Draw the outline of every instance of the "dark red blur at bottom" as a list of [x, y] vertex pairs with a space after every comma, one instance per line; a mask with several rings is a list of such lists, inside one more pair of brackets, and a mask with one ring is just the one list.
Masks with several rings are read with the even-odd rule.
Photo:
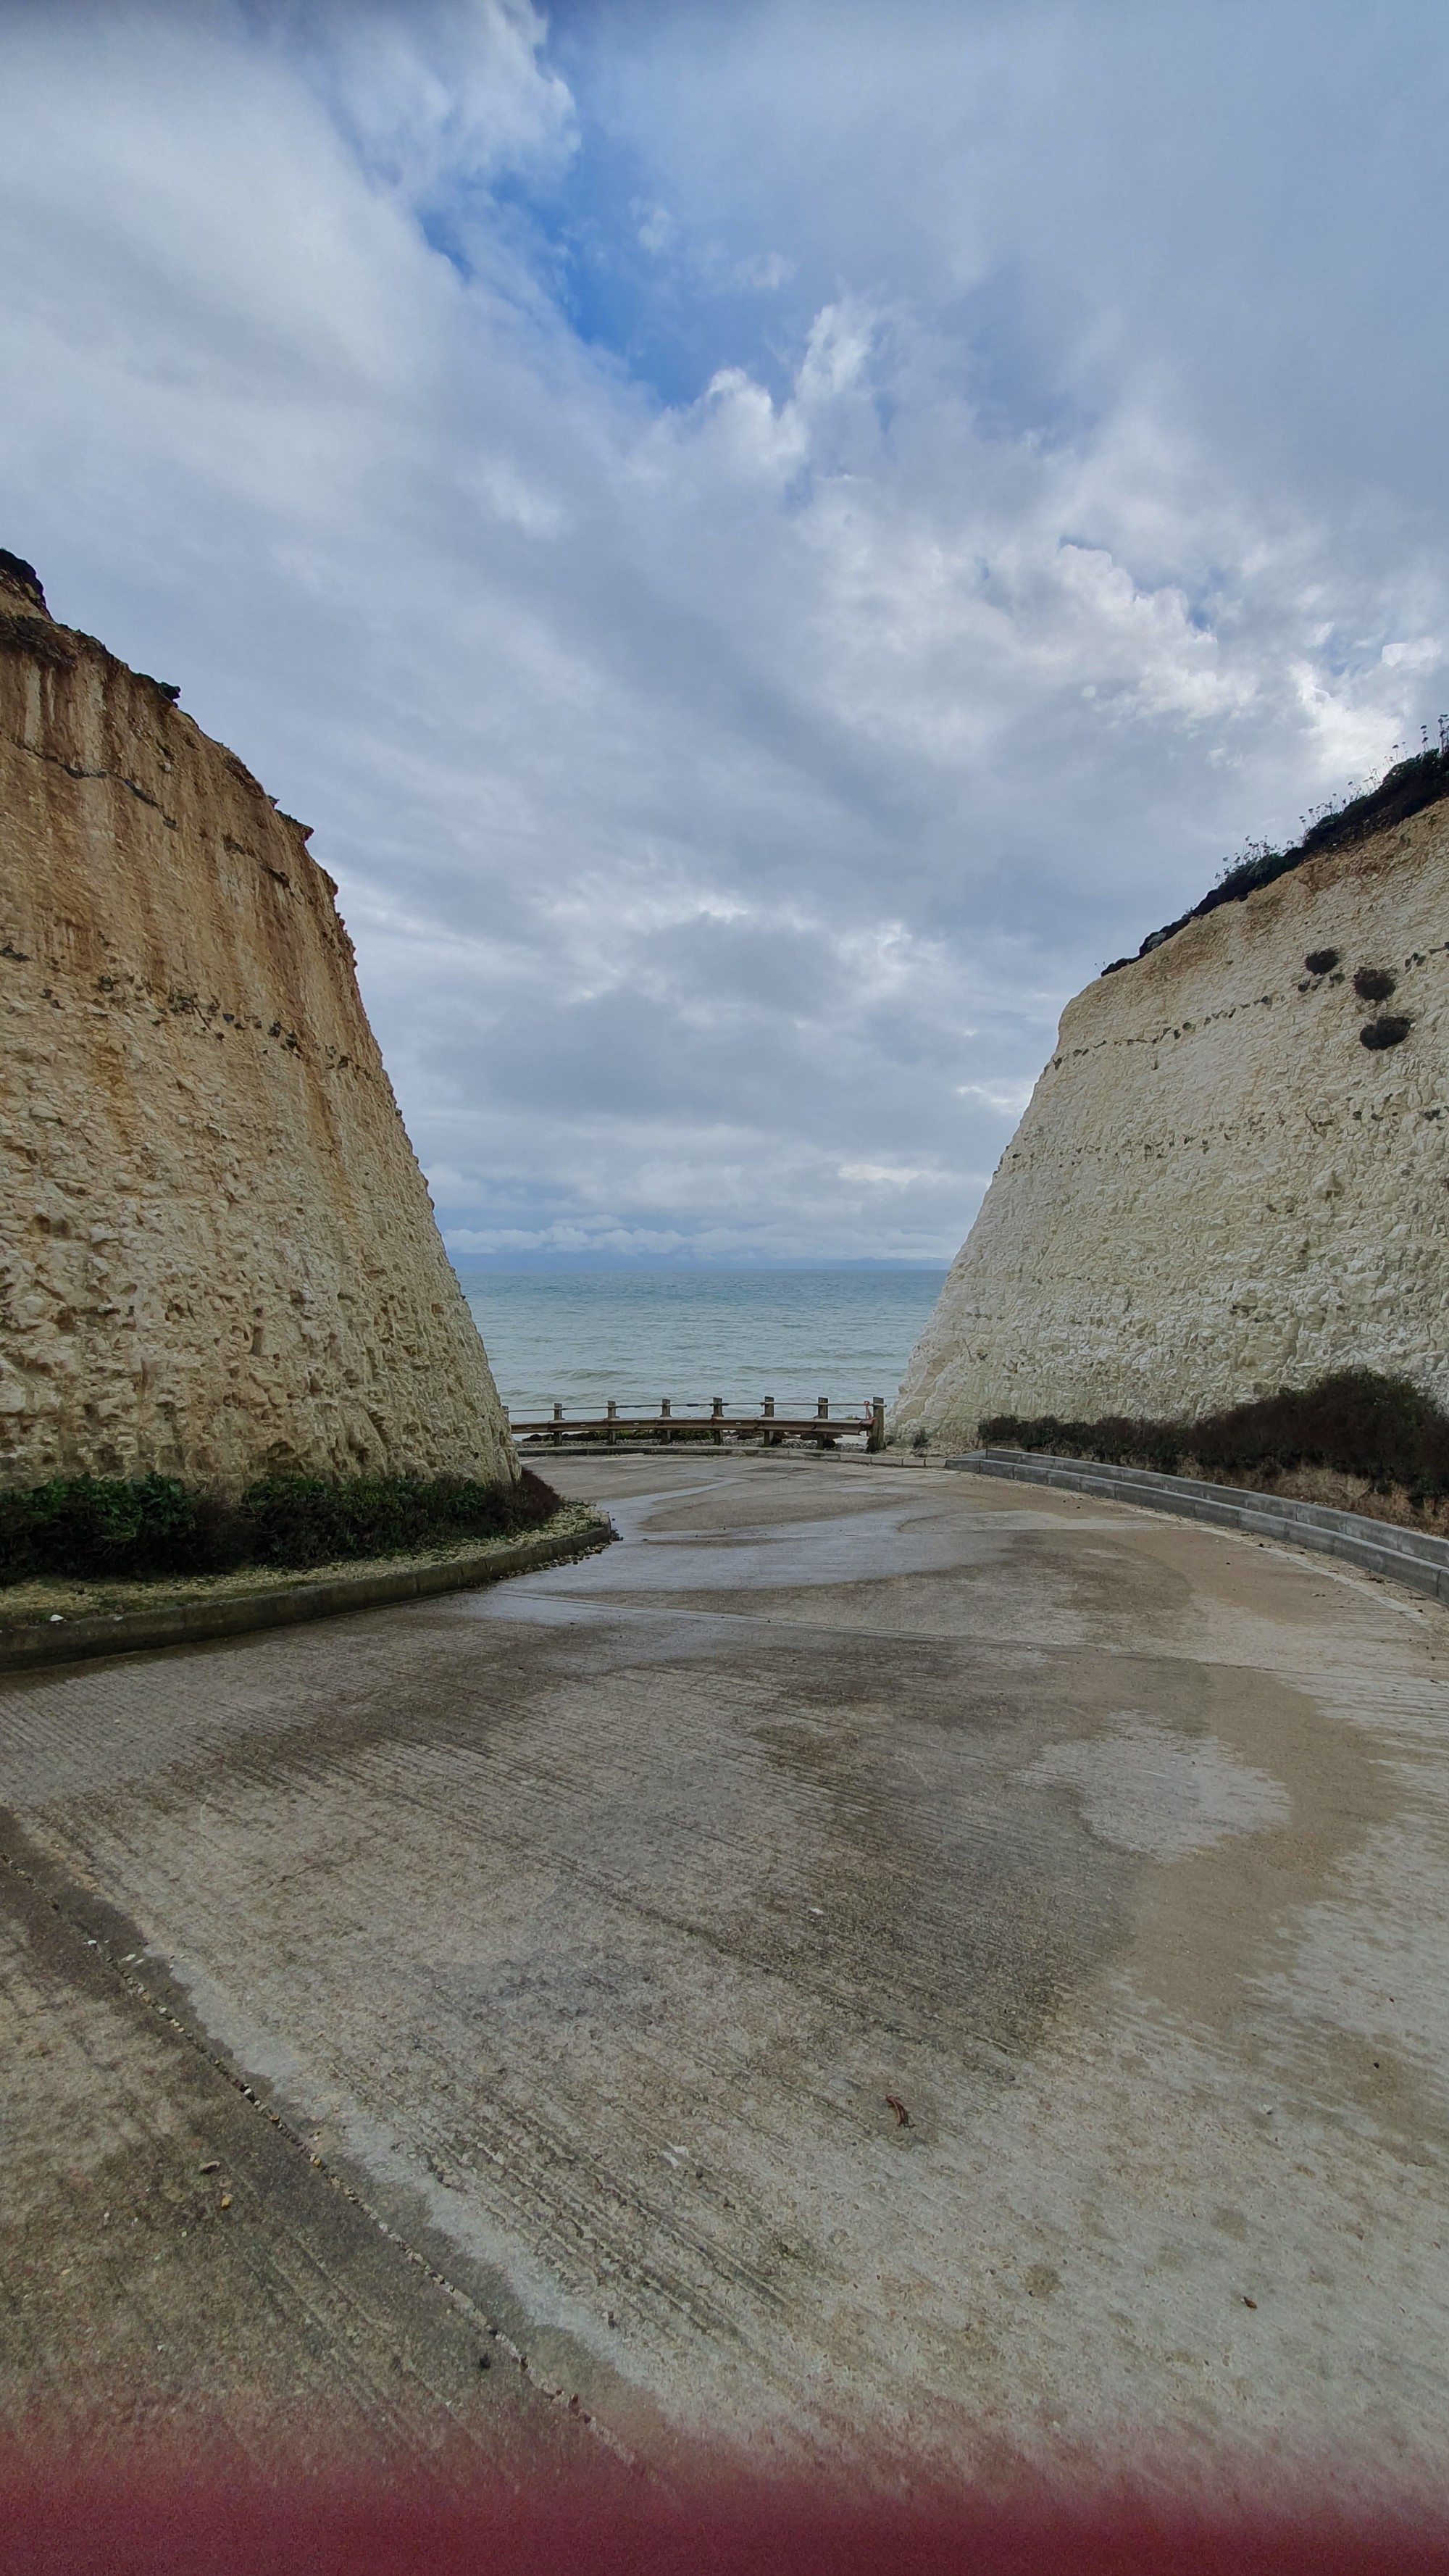
[[666, 2499], [643, 2489], [636, 2498], [555, 2485], [524, 2493], [412, 2482], [300, 2478], [277, 2485], [153, 2464], [144, 2470], [11, 2461], [0, 2473], [0, 2570], [22, 2576], [242, 2576], [242, 2571], [286, 2571], [286, 2576], [417, 2576], [476, 2569], [503, 2576], [785, 2576], [846, 2576], [857, 2569], [916, 2576], [939, 2570], [1001, 2571], [1003, 2576], [1072, 2570], [1072, 2576], [1299, 2576], [1449, 2576], [1449, 2519], [1180, 2508], [1124, 2494], [1098, 2496], [1089, 2503], [1001, 2502], [942, 2495], [930, 2503], [852, 2502], [799, 2485], [732, 2486]]

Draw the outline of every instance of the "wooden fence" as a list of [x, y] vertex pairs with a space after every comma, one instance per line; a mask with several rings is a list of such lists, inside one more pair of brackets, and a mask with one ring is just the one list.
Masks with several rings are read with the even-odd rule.
[[723, 1397], [712, 1398], [707, 1415], [702, 1407], [676, 1412], [670, 1398], [661, 1399], [657, 1411], [619, 1408], [615, 1400], [608, 1400], [605, 1413], [568, 1416], [563, 1403], [555, 1401], [550, 1417], [510, 1421], [515, 1440], [524, 1445], [670, 1444], [676, 1441], [773, 1445], [801, 1439], [822, 1448], [837, 1446], [842, 1434], [862, 1436], [869, 1451], [885, 1448], [885, 1400], [877, 1398], [859, 1412], [831, 1415], [829, 1398], [821, 1396], [811, 1414], [778, 1411], [775, 1397], [764, 1398], [756, 1409], [727, 1406]]

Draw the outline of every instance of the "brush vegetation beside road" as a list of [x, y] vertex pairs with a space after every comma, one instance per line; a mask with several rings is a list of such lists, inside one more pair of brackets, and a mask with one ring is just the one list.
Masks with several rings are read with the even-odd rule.
[[359, 1479], [330, 1483], [302, 1478], [270, 1479], [230, 1505], [157, 1476], [134, 1480], [69, 1479], [0, 1498], [0, 1625], [15, 1627], [45, 1621], [168, 1609], [292, 1587], [299, 1581], [382, 1574], [406, 1563], [503, 1556], [521, 1539], [584, 1538], [603, 1525], [590, 1506], [563, 1501], [543, 1479], [525, 1468], [516, 1488], [481, 1486], [463, 1480]]
[[1360, 1369], [1331, 1373], [1304, 1390], [1286, 1390], [1190, 1421], [1112, 1415], [1086, 1421], [1004, 1414], [983, 1418], [977, 1429], [981, 1444], [1088, 1459], [1269, 1491], [1411, 1526], [1442, 1530], [1449, 1525], [1449, 1417], [1406, 1378]]

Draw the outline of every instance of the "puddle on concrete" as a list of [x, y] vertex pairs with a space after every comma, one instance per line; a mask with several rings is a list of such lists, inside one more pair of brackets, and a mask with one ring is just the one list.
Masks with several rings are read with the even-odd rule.
[[961, 1569], [977, 1555], [999, 1556], [1023, 1523], [1036, 1527], [1035, 1515], [995, 1513], [967, 1533], [960, 1512], [923, 1515], [918, 1501], [815, 1518], [710, 1529], [650, 1528], [649, 1523], [663, 1505], [674, 1505], [692, 1491], [717, 1491], [728, 1480], [715, 1478], [708, 1488], [675, 1488], [607, 1506], [623, 1543], [565, 1569], [544, 1569], [472, 1598], [478, 1616], [507, 1619], [531, 1615], [545, 1596], [554, 1605], [640, 1595], [761, 1594], [834, 1587]]
[[1273, 1777], [1241, 1761], [1213, 1735], [1184, 1740], [1138, 1712], [1124, 1712], [1114, 1731], [1099, 1738], [1074, 1740], [1047, 1748], [1024, 1775], [1026, 1781], [1064, 1784], [1077, 1790], [1083, 1821], [1094, 1835], [1118, 1848], [1160, 1860], [1172, 1860], [1206, 1850], [1227, 1837], [1276, 1827], [1286, 1822], [1292, 1810], [1288, 1791]]

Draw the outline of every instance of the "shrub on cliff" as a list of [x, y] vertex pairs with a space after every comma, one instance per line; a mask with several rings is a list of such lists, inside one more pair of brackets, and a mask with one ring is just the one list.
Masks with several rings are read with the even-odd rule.
[[[1230, 902], [1237, 902], [1331, 849], [1346, 846], [1403, 821], [1449, 795], [1449, 717], [1440, 716], [1438, 745], [1431, 745], [1424, 727], [1422, 751], [1396, 763], [1374, 788], [1320, 809], [1311, 822], [1307, 816], [1302, 840], [1283, 852], [1264, 842], [1249, 842], [1240, 857], [1224, 865], [1215, 886], [1193, 908], [1145, 938], [1136, 954], [1140, 958], [1155, 950], [1191, 922]], [[1309, 972], [1328, 971], [1315, 966], [1315, 954], [1337, 963], [1337, 954], [1324, 950], [1308, 957]], [[1111, 974], [1136, 961], [1128, 957], [1114, 961], [1102, 971]]]
[[560, 1508], [560, 1498], [539, 1475], [525, 1468], [517, 1486], [488, 1485], [461, 1478], [369, 1477], [339, 1480], [280, 1475], [258, 1481], [234, 1504], [154, 1474], [131, 1480], [72, 1478], [0, 1493], [0, 1586], [35, 1576], [132, 1578], [222, 1572], [248, 1564], [299, 1568], [343, 1560], [428, 1550], [469, 1537], [484, 1539], [521, 1533], [546, 1521]]
[[1108, 1416], [1092, 1422], [1000, 1415], [981, 1421], [978, 1434], [983, 1443], [1135, 1465], [1173, 1474], [1188, 1460], [1205, 1476], [1230, 1481], [1235, 1473], [1269, 1478], [1300, 1467], [1317, 1466], [1368, 1479], [1379, 1491], [1401, 1486], [1415, 1502], [1449, 1493], [1449, 1417], [1405, 1379], [1362, 1369], [1332, 1373], [1305, 1390], [1285, 1390], [1191, 1422]]

